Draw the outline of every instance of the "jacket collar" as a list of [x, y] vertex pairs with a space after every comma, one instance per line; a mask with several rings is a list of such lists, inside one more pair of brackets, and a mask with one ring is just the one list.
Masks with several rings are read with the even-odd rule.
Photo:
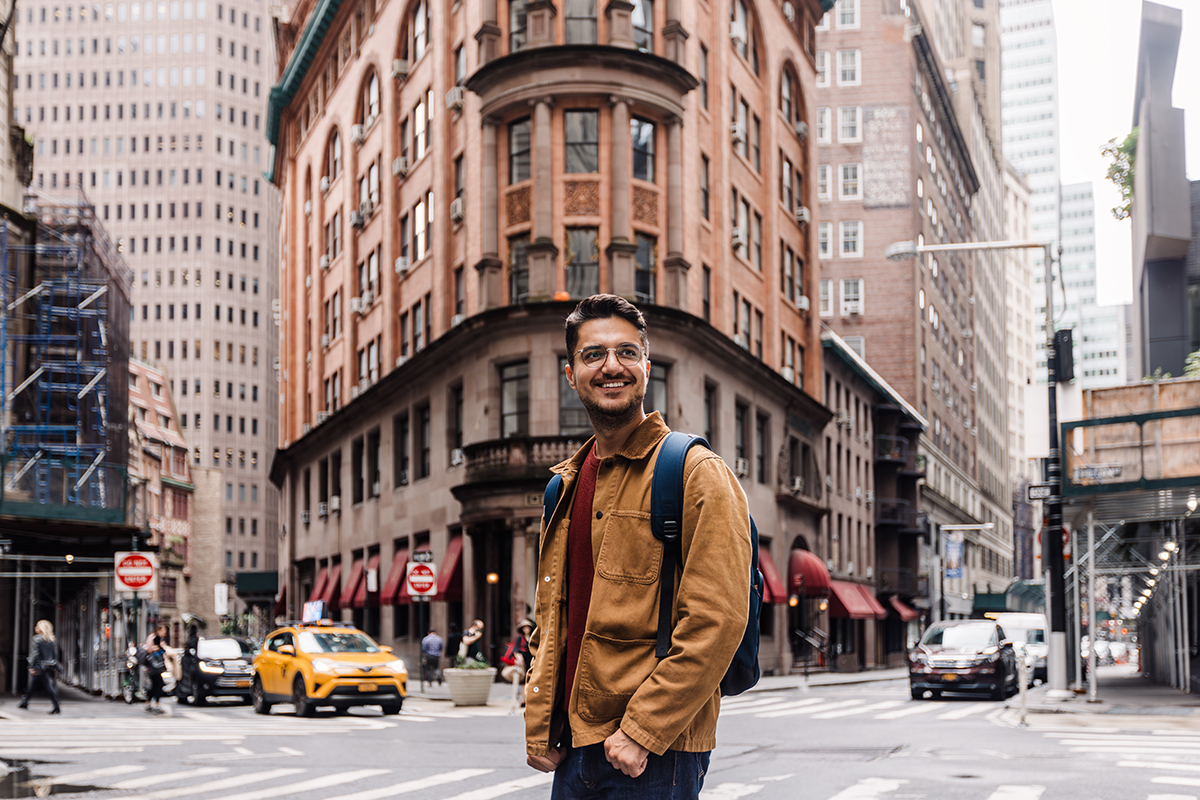
[[[670, 430], [662, 418], [660, 412], [654, 411], [646, 417], [630, 435], [621, 449], [615, 457], [631, 460], [643, 460], [651, 454]], [[565, 476], [564, 479], [573, 477], [580, 469], [584, 460], [594, 445], [595, 437], [593, 436], [570, 458], [552, 467], [551, 472]]]

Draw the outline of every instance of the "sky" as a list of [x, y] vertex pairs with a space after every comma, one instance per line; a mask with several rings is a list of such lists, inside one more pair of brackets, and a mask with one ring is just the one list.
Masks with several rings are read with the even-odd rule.
[[[1099, 304], [1128, 303], [1132, 295], [1130, 221], [1116, 221], [1108, 210], [1119, 203], [1119, 192], [1105, 177], [1108, 162], [1099, 150], [1111, 138], [1123, 139], [1132, 127], [1133, 102], [1141, 8], [1141, 0], [1053, 0], [1058, 42], [1061, 168], [1061, 182], [1067, 184], [1092, 181], [1096, 200], [1096, 241]], [[1185, 109], [1188, 178], [1200, 180], [1200, 76], [1200, 24], [1200, 3], [1196, 0], [1157, 0], [1160, 4], [1183, 9], [1183, 24], [1174, 87], [1174, 106]]]

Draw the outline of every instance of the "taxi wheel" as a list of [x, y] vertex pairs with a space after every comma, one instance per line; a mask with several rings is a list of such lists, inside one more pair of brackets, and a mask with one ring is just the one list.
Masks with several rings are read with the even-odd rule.
[[397, 715], [401, 712], [402, 702], [395, 702], [395, 703], [382, 704], [382, 710], [384, 715]]
[[293, 684], [293, 702], [296, 716], [305, 717], [310, 717], [314, 715], [315, 711], [315, 707], [308, 697], [303, 677], [297, 674]]
[[910, 687], [910, 692], [912, 700], [921, 700], [924, 698], [925, 690], [914, 687]]
[[256, 676], [253, 680], [251, 691], [251, 701], [256, 713], [265, 715], [270, 713], [272, 705], [266, 698], [261, 682], [260, 678]]

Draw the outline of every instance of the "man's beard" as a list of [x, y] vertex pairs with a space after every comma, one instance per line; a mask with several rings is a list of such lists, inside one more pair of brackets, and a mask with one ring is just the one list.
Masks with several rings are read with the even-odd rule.
[[580, 397], [593, 428], [597, 432], [607, 432], [620, 430], [638, 417], [644, 403], [644, 392], [630, 401], [627, 405], [617, 408], [605, 408], [590, 398]]

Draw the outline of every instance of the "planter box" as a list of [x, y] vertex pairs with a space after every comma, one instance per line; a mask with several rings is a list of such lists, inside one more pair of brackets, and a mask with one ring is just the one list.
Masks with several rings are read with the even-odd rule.
[[447, 687], [455, 706], [486, 706], [492, 685], [495, 679], [496, 670], [493, 666], [485, 669], [469, 669], [447, 668], [443, 672]]

